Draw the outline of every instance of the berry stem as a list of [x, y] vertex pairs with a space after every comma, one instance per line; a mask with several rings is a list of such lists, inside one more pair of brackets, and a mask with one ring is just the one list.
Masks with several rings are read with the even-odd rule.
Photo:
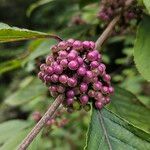
[[25, 138], [19, 146], [17, 150], [26, 150], [27, 148], [33, 140], [41, 130], [45, 124], [54, 114], [58, 108], [60, 104], [61, 104], [64, 99], [64, 95], [59, 95], [49, 108], [42, 118], [40, 120], [34, 127], [30, 132]]
[[[112, 32], [115, 26], [118, 22], [120, 20], [121, 14], [122, 13], [119, 14], [115, 17], [114, 18], [108, 25], [99, 38], [97, 39], [96, 44], [96, 49], [100, 50], [103, 44], [110, 35]], [[124, 11], [132, 4], [134, 0], [127, 0], [125, 4], [125, 8], [122, 10]]]

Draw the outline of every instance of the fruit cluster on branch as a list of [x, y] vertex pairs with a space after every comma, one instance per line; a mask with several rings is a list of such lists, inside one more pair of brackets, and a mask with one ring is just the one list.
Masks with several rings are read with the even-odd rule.
[[41, 80], [48, 86], [51, 95], [56, 98], [59, 94], [64, 93], [65, 95], [65, 100], [62, 104], [68, 108], [72, 108], [75, 103], [79, 103], [81, 107], [86, 107], [91, 101], [97, 109], [102, 109], [104, 105], [108, 104], [110, 101], [110, 95], [113, 93], [114, 89], [111, 85], [111, 79], [110, 75], [106, 73], [106, 66], [102, 62], [102, 57], [98, 50], [95, 49], [95, 43], [91, 41], [82, 41], [71, 39], [66, 41], [62, 41], [55, 45], [51, 48], [52, 54], [48, 55], [45, 63], [40, 65], [40, 71], [38, 75]]

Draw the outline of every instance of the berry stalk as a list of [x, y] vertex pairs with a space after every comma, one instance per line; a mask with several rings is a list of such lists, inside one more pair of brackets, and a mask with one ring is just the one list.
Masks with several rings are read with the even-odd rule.
[[17, 150], [26, 150], [27, 148], [37, 135], [41, 130], [43, 127], [52, 116], [53, 116], [57, 109], [64, 99], [64, 96], [63, 95], [59, 95], [49, 108], [42, 118], [40, 120], [31, 131], [22, 142], [19, 146]]

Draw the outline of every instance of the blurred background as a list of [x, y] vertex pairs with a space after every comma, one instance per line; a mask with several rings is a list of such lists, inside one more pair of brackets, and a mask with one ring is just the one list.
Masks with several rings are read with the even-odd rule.
[[[43, 62], [46, 55], [50, 52], [50, 47], [57, 42], [51, 39], [37, 39], [37, 40], [0, 44], [0, 124], [0, 148], [6, 150], [12, 150], [29, 131], [44, 113], [53, 100], [49, 94], [47, 89], [36, 76], [39, 70], [39, 65]], [[34, 0], [29, 0], [25, 1], [19, 0], [0, 0], [0, 22], [3, 22], [12, 26], [51, 33], [54, 33], [64, 39], [73, 38], [83, 40], [96, 40], [105, 28], [106, 24], [96, 17], [100, 9], [99, 0], [44, 0], [40, 1]], [[107, 44], [102, 48], [103, 60], [107, 67], [107, 71], [112, 75], [113, 83], [118, 85], [126, 89], [137, 96], [143, 104], [150, 108], [150, 84], [141, 77], [135, 67], [133, 60], [133, 45], [135, 38], [136, 25], [138, 24], [139, 20], [133, 20], [129, 23], [127, 32], [120, 32], [121, 30], [116, 27], [116, 31], [107, 42]], [[85, 144], [86, 133], [90, 119], [90, 112], [86, 112], [85, 110], [77, 111], [73, 113], [68, 113], [64, 108], [58, 112], [55, 120], [50, 121], [45, 127], [43, 131], [31, 145], [29, 149], [36, 150], [46, 150], [50, 149], [57, 150], [82, 150]]]

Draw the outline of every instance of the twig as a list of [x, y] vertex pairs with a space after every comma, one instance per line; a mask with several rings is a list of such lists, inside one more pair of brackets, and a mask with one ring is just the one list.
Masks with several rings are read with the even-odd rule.
[[41, 130], [45, 124], [54, 114], [57, 109], [64, 99], [64, 95], [59, 95], [49, 108], [42, 118], [40, 120], [31, 131], [22, 142], [19, 146], [17, 150], [26, 150], [27, 148], [33, 140]]

